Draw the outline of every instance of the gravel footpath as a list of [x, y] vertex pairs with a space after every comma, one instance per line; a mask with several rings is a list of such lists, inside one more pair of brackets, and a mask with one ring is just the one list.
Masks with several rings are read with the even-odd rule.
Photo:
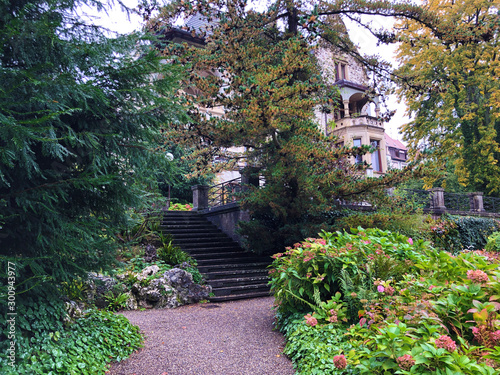
[[127, 311], [123, 313], [134, 325], [138, 325], [146, 337], [144, 348], [133, 354], [127, 360], [113, 365], [109, 374], [114, 375], [284, 375], [294, 374], [291, 362], [282, 353], [285, 342], [281, 333], [273, 330], [273, 296], [232, 302], [189, 305], [173, 309], [161, 309], [142, 311]]

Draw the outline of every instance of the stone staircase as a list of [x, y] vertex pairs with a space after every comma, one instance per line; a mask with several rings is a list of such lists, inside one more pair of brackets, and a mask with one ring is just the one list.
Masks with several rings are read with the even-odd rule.
[[245, 251], [234, 241], [208, 220], [195, 212], [177, 211], [168, 211], [165, 215], [160, 228], [165, 233], [170, 233], [173, 237], [175, 244], [197, 260], [199, 269], [213, 289], [214, 296], [210, 298], [211, 302], [216, 302], [266, 296], [270, 295], [268, 283], [269, 279], [267, 266], [271, 263], [271, 258], [259, 256]]

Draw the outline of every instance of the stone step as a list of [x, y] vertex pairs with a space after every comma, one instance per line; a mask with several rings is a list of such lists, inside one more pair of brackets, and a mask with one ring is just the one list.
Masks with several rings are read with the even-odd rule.
[[248, 269], [229, 269], [210, 272], [205, 273], [206, 280], [214, 281], [220, 279], [228, 279], [232, 278], [237, 277], [267, 276], [268, 274], [268, 270], [264, 268], [253, 268]]
[[[243, 260], [249, 256], [248, 254], [241, 250], [241, 251], [214, 252], [205, 252], [201, 253], [197, 252], [197, 253], [191, 252], [188, 254], [197, 260], [213, 259], [213, 260], [229, 258], [236, 258], [240, 257]], [[218, 248], [217, 251], [219, 250]]]
[[219, 296], [244, 294], [254, 292], [269, 292], [270, 288], [267, 283], [262, 283], [258, 284], [253, 284], [237, 286], [230, 286], [226, 287], [212, 288], [212, 292], [215, 296]]
[[238, 246], [233, 244], [225, 244], [220, 246], [215, 249], [213, 247], [211, 248], [196, 248], [184, 250], [187, 252], [193, 257], [200, 255], [204, 256], [206, 254], [214, 253], [215, 250], [218, 254], [236, 253], [249, 254], [246, 252]]
[[200, 230], [192, 229], [194, 230], [185, 229], [187, 230], [164, 231], [170, 234], [176, 239], [190, 239], [199, 237], [214, 238], [227, 238], [226, 234], [220, 231], [216, 230]]
[[241, 257], [237, 256], [239, 257], [226, 258], [198, 259], [197, 258], [198, 266], [217, 265], [222, 268], [226, 265], [235, 264], [239, 264], [243, 266], [241, 268], [246, 269], [245, 264], [255, 264], [263, 261], [263, 258], [250, 256], [246, 257]]
[[268, 283], [269, 278], [266, 274], [261, 276], [255, 276], [239, 277], [224, 279], [211, 280], [210, 285], [214, 288], [219, 288], [223, 287], [236, 286], [256, 284]]
[[222, 247], [237, 246], [233, 241], [229, 239], [226, 241], [206, 241], [202, 242], [176, 241], [174, 238], [173, 244], [179, 246], [183, 250], [187, 252], [194, 249], [216, 249]]
[[165, 216], [160, 228], [163, 233], [170, 233], [173, 237], [173, 243], [192, 256], [198, 263], [198, 268], [212, 288], [215, 296], [210, 298], [211, 301], [229, 301], [229, 300], [269, 296], [268, 273], [267, 267], [273, 260], [269, 257], [264, 257], [244, 251], [235, 241], [221, 231], [207, 219], [195, 212], [168, 211]]
[[205, 274], [217, 272], [223, 270], [237, 270], [242, 271], [240, 270], [260, 269], [264, 269], [270, 264], [267, 262], [252, 262], [248, 263], [226, 264], [221, 265], [219, 264], [197, 265], [200, 272]]
[[268, 297], [272, 294], [268, 291], [256, 291], [258, 292], [253, 292], [249, 293], [232, 295], [220, 296], [214, 296], [209, 298], [210, 302], [216, 303], [221, 302], [236, 300], [243, 299], [247, 299], [263, 297]]

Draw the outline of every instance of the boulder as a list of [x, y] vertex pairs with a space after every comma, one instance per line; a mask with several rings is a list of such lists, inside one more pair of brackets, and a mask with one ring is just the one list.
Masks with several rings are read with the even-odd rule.
[[151, 276], [156, 274], [161, 269], [156, 265], [152, 265], [143, 269], [137, 276], [137, 280], [141, 281]]

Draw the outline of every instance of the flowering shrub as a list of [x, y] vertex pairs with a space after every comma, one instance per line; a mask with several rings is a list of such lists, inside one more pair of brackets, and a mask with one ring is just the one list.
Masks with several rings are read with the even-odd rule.
[[169, 206], [169, 210], [172, 211], [190, 211], [192, 210], [192, 206], [190, 204], [186, 204], [184, 205], [179, 203], [175, 203], [175, 204]]
[[320, 238], [309, 238], [291, 247], [286, 248], [286, 252], [274, 255], [274, 260], [270, 274], [272, 289], [280, 309], [294, 311], [298, 308], [311, 309], [319, 312], [320, 302], [330, 300], [339, 292], [349, 296], [350, 308], [349, 313], [351, 320], [357, 317], [357, 312], [360, 305], [359, 300], [367, 298], [376, 293], [376, 287], [371, 280], [379, 278], [386, 280], [392, 279], [399, 280], [420, 259], [424, 244], [422, 240], [414, 241], [404, 236], [377, 229], [366, 229], [359, 228], [353, 230], [352, 234], [323, 232]]
[[[487, 257], [484, 251], [467, 251], [455, 255], [434, 249], [426, 243], [378, 230], [365, 230], [358, 228], [353, 234], [339, 233], [323, 233], [320, 239], [308, 239], [275, 256], [271, 272], [272, 284], [278, 306], [278, 316], [288, 316], [299, 310], [301, 319], [286, 325], [284, 332], [288, 341], [285, 353], [291, 356], [301, 374], [496, 374], [500, 373], [500, 274], [497, 257]], [[329, 332], [336, 337], [329, 337], [331, 344], [323, 354], [304, 341], [320, 335], [324, 338]]]

